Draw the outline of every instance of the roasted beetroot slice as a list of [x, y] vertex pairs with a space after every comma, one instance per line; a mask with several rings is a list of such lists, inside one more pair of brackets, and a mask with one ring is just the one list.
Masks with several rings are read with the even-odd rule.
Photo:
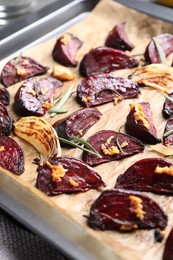
[[9, 105], [10, 101], [10, 95], [8, 91], [4, 86], [0, 84], [0, 102], [6, 106], [7, 105]]
[[173, 195], [173, 164], [170, 162], [164, 159], [160, 158], [146, 158], [148, 159], [143, 159], [138, 161], [132, 165], [122, 174], [118, 177], [117, 182], [115, 186], [117, 188], [138, 191], [144, 191], [159, 194]]
[[0, 136], [9, 136], [11, 134], [13, 127], [13, 121], [10, 116], [4, 104], [0, 103]]
[[[163, 110], [162, 110], [164, 118], [167, 118], [165, 119], [170, 118], [173, 114], [173, 101], [169, 100], [171, 99], [166, 98], [163, 106]], [[173, 99], [173, 93], [171, 93], [167, 95], [169, 96], [167, 97], [171, 97], [169, 98]]]
[[[165, 34], [161, 34], [157, 36], [156, 37], [156, 38], [159, 42], [166, 56], [167, 56], [173, 52], [173, 35], [167, 33]], [[157, 49], [153, 40], [152, 39], [148, 45], [147, 45], [144, 56], [145, 56], [146, 61], [150, 63], [161, 63], [160, 57], [158, 53]]]
[[156, 229], [154, 228], [164, 229], [167, 225], [167, 217], [157, 203], [150, 198], [145, 196], [138, 192], [128, 191], [121, 189], [110, 190], [104, 191], [94, 203], [90, 210], [90, 214], [88, 218], [88, 223], [93, 229], [100, 230], [107, 230], [132, 231], [135, 229]]
[[23, 151], [17, 142], [11, 138], [7, 136], [0, 136], [0, 166], [5, 169], [17, 175], [19, 175], [23, 173], [24, 171], [24, 155]]
[[48, 67], [46, 67], [40, 64], [36, 61], [30, 58], [31, 57], [27, 57], [21, 56], [23, 57], [16, 57], [9, 61], [4, 67], [1, 74], [1, 79], [3, 84], [7, 87], [16, 83], [32, 77], [37, 75], [44, 74], [48, 69]]
[[96, 133], [90, 137], [88, 138], [87, 142], [93, 146], [96, 150], [102, 157], [103, 158], [99, 158], [99, 157], [88, 152], [84, 152], [83, 155], [83, 159], [87, 164], [95, 166], [100, 164], [103, 163], [115, 160], [119, 160], [133, 155], [141, 152], [144, 150], [144, 146], [140, 141], [135, 138], [125, 134], [120, 133], [110, 130], [103, 130]]
[[172, 260], [173, 258], [173, 228], [172, 228], [167, 238], [165, 245], [162, 259], [165, 260]]
[[106, 40], [105, 44], [108, 48], [109, 47], [122, 50], [125, 51], [131, 51], [134, 47], [134, 45], [130, 42], [126, 32], [125, 29], [125, 23], [121, 23], [116, 25], [115, 25], [111, 31], [109, 33]]
[[69, 66], [76, 67], [77, 65], [76, 57], [78, 49], [82, 46], [83, 42], [77, 37], [70, 33], [66, 33], [60, 37], [57, 41], [54, 47], [52, 54], [54, 60], [65, 66]]
[[114, 101], [116, 97], [117, 98], [124, 99], [133, 98], [137, 97], [140, 93], [139, 87], [137, 83], [131, 80], [124, 78], [108, 73], [100, 73], [93, 75], [89, 76], [82, 80], [82, 82], [78, 85], [77, 90], [77, 98], [80, 103], [85, 106], [90, 107], [95, 106]]
[[69, 193], [84, 192], [90, 189], [97, 189], [105, 186], [105, 185], [100, 176], [91, 167], [87, 165], [79, 159], [64, 157], [53, 157], [55, 158], [50, 158], [48, 162], [45, 162], [43, 166], [39, 166], [37, 172], [38, 170], [38, 175], [36, 185], [37, 188], [43, 192], [48, 195], [57, 195], [63, 193]]
[[[173, 146], [173, 134], [169, 134], [168, 136], [164, 136], [163, 139], [163, 144], [166, 146]], [[165, 127], [164, 132], [164, 134], [170, 131], [173, 131], [173, 116], [171, 116], [168, 120]]]
[[[100, 111], [99, 113], [99, 110], [95, 108], [85, 108], [83, 109], [78, 111], [72, 114], [67, 118], [64, 120], [60, 122], [60, 121], [55, 122], [53, 126], [55, 129], [59, 137], [65, 138], [66, 139], [71, 140], [71, 136], [75, 136], [79, 138], [81, 138], [101, 117], [102, 115]], [[64, 143], [60, 144], [63, 145], [63, 144]]]
[[46, 111], [52, 107], [52, 100], [56, 97], [59, 92], [59, 88], [62, 86], [62, 82], [56, 79], [49, 77], [45, 77], [47, 78], [34, 78], [30, 79], [23, 83], [16, 93], [13, 107], [15, 111], [18, 115], [25, 116], [43, 116], [46, 112]]
[[95, 73], [100, 73], [102, 72], [107, 73], [112, 71], [121, 69], [137, 67], [139, 63], [136, 59], [122, 51], [108, 47], [100, 47], [93, 49], [89, 52], [85, 54], [80, 64], [80, 68], [79, 69], [82, 76], [89, 76]]
[[157, 138], [157, 134], [156, 129], [153, 122], [152, 115], [152, 110], [151, 112], [150, 104], [147, 102], [140, 102], [140, 103], [132, 105], [131, 106], [131, 110], [128, 115], [127, 117], [126, 126], [125, 124], [127, 133], [135, 137], [145, 143], [150, 144], [154, 144], [159, 143], [162, 141], [161, 140]]

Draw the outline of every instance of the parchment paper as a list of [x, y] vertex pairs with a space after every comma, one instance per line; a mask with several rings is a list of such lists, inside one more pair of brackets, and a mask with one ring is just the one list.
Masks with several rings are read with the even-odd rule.
[[[80, 38], [84, 43], [77, 56], [79, 63], [84, 54], [92, 48], [103, 46], [108, 33], [116, 23], [126, 22], [126, 29], [129, 38], [135, 46], [132, 54], [144, 53], [145, 47], [152, 37], [162, 33], [173, 33], [173, 25], [152, 18], [125, 7], [112, 1], [106, 0], [101, 0], [92, 13], [86, 18], [68, 30]], [[154, 230], [144, 231], [138, 230], [131, 233], [122, 234], [115, 231], [95, 231], [87, 226], [86, 218], [82, 215], [88, 215], [90, 206], [99, 195], [101, 191], [91, 190], [87, 192], [74, 195], [61, 195], [45, 199], [54, 201], [59, 208], [63, 209], [65, 213], [94, 236], [101, 240], [103, 244], [114, 250], [125, 259], [141, 259], [145, 260], [152, 259], [161, 259], [165, 240], [161, 243], [156, 243], [154, 239]], [[101, 111], [103, 115], [100, 121], [91, 128], [84, 137], [85, 140], [92, 134], [99, 130], [106, 129], [118, 131], [120, 127], [124, 125], [129, 111], [129, 103], [136, 103], [143, 100], [150, 103], [153, 113], [154, 122], [158, 133], [158, 137], [162, 137], [166, 121], [162, 117], [162, 109], [164, 98], [158, 91], [147, 88], [141, 89], [142, 94], [139, 98], [131, 100], [124, 100], [115, 106], [113, 102], [96, 107]], [[101, 175], [107, 186], [106, 189], [114, 188], [118, 175], [122, 173], [132, 164], [140, 159], [150, 157], [160, 157], [157, 153], [153, 152], [152, 153], [146, 145], [145, 151], [139, 154], [123, 160], [106, 163], [95, 167], [95, 170]], [[37, 174], [36, 167], [32, 162], [35, 157], [39, 157], [37, 151], [30, 145], [21, 140], [17, 137], [13, 136], [25, 151], [25, 172], [20, 176], [15, 178], [31, 183], [34, 186]], [[30, 56], [45, 65], [51, 67], [47, 74], [50, 75], [52, 68], [55, 63], [51, 57], [51, 53], [56, 40], [58, 36], [33, 48], [24, 52], [23, 55]], [[166, 238], [173, 224], [173, 201], [172, 197], [160, 196], [147, 193], [159, 204], [168, 216], [168, 225], [166, 229]], [[45, 117], [51, 123], [61, 119], [82, 107], [75, 101], [75, 92], [64, 107], [69, 112], [66, 114], [58, 115], [50, 120], [48, 113]], [[10, 114], [15, 121], [17, 117], [12, 110], [13, 98], [17, 90], [22, 83], [19, 83], [9, 87], [11, 95], [11, 104], [8, 108]], [[78, 149], [62, 149], [62, 156], [72, 156], [77, 158], [81, 158], [82, 152]], [[82, 78], [78, 75], [78, 67], [72, 70], [77, 74], [77, 78], [72, 82], [66, 82], [63, 87], [63, 91], [73, 83], [74, 91]], [[127, 77], [133, 70], [128, 70], [114, 71], [115, 74]]]

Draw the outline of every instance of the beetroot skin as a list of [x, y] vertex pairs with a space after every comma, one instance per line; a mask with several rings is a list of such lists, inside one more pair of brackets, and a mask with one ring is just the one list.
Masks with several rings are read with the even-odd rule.
[[108, 47], [99, 47], [95, 49], [93, 49], [86, 54], [84, 56], [80, 64], [80, 68], [79, 69], [82, 76], [89, 76], [96, 73], [100, 73], [102, 72], [107, 73], [112, 71], [115, 70], [138, 67], [139, 63], [138, 60], [124, 52], [120, 50], [115, 49]]
[[76, 57], [78, 49], [82, 46], [83, 42], [77, 37], [70, 33], [67, 33], [63, 35], [57, 40], [52, 53], [53, 59], [61, 64], [65, 66], [69, 66], [76, 67], [77, 65]]
[[0, 139], [0, 166], [5, 169], [17, 175], [19, 175], [23, 173], [24, 171], [24, 153], [23, 151], [16, 141], [11, 138], [7, 136], [1, 136]]
[[2, 71], [1, 76], [2, 83], [3, 83], [5, 87], [7, 87], [16, 83], [32, 77], [37, 75], [44, 74], [48, 69], [48, 67], [46, 67], [40, 64], [36, 61], [30, 58], [31, 57], [26, 57], [22, 56], [21, 58], [20, 56], [12, 59], [5, 65]]
[[[119, 189], [110, 190], [104, 191], [94, 203], [90, 209], [90, 213], [88, 219], [88, 223], [93, 229], [100, 230], [116, 230], [129, 232], [135, 229], [152, 229], [157, 228], [164, 229], [167, 225], [167, 217], [157, 203], [147, 196], [143, 195], [138, 192], [128, 191]], [[143, 214], [139, 214], [134, 210], [136, 210], [135, 205], [137, 204], [133, 204], [134, 200], [139, 202], [142, 208], [141, 210]]]
[[137, 83], [131, 80], [108, 73], [99, 73], [87, 77], [81, 81], [77, 88], [77, 100], [83, 105], [89, 107], [91, 107], [115, 101], [115, 99], [121, 100], [124, 99], [128, 99], [137, 97], [140, 93], [140, 91], [139, 87]]
[[[45, 162], [43, 166], [39, 166], [37, 172], [38, 170], [38, 175], [36, 185], [37, 188], [46, 194], [50, 196], [57, 195], [63, 193], [69, 193], [84, 192], [90, 189], [98, 189], [105, 186], [105, 185], [101, 178], [96, 171], [82, 161], [78, 159], [66, 157], [53, 157], [55, 158], [50, 158], [48, 162]], [[63, 167], [64, 172], [61, 171], [59, 177], [55, 176], [55, 180], [53, 177], [54, 172], [53, 168], [58, 166], [62, 169]]]

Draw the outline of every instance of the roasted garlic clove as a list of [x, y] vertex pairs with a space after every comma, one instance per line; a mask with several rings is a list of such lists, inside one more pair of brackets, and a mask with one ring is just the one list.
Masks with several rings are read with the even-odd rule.
[[44, 119], [33, 116], [29, 117], [22, 117], [17, 120], [14, 124], [14, 133], [18, 136], [22, 138], [32, 144], [36, 149], [39, 153], [42, 160], [45, 161], [54, 156], [61, 156], [61, 148], [59, 142], [58, 137], [55, 131], [51, 125]]
[[129, 76], [129, 78], [135, 81], [140, 85], [149, 87], [160, 90], [164, 92], [168, 93], [172, 92], [173, 86], [173, 67], [170, 67], [164, 64], [152, 64], [139, 68], [137, 68], [134, 73]]

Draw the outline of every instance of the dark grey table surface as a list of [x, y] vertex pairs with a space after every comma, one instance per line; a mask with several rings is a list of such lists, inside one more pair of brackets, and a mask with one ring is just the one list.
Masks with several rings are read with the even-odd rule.
[[0, 259], [3, 260], [59, 260], [63, 260], [68, 259], [63, 256], [59, 251], [38, 236], [31, 232], [14, 219], [1, 209], [0, 210]]

